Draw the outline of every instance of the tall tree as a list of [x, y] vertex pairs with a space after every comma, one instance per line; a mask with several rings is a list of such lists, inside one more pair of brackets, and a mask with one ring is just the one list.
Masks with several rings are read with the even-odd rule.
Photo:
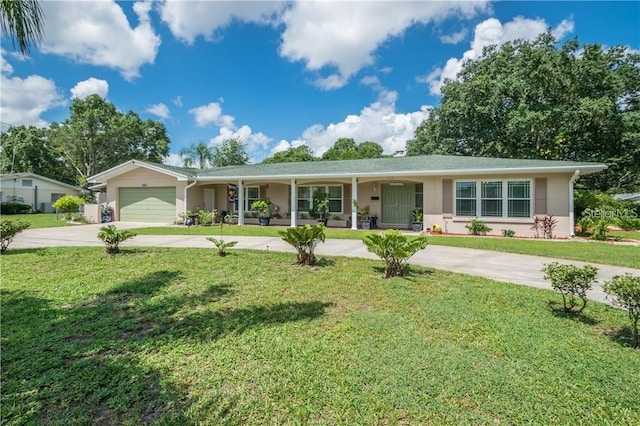
[[322, 156], [322, 160], [344, 160], [355, 159], [359, 158], [358, 149], [357, 143], [351, 138], [339, 138], [332, 147], [327, 150]]
[[75, 184], [73, 171], [68, 169], [58, 148], [52, 144], [49, 137], [50, 131], [44, 128], [38, 128], [31, 126], [15, 126], [0, 134], [0, 145], [2, 149], [0, 153], [1, 161], [1, 173], [9, 173], [30, 172], [72, 184]]
[[263, 160], [262, 163], [271, 163], [294, 162], [314, 161], [316, 159], [308, 145], [300, 145], [300, 146], [288, 148], [287, 150], [281, 151], [274, 154], [274, 155]]
[[31, 45], [39, 45], [44, 36], [44, 15], [42, 10], [38, 1], [32, 0], [0, 0], [0, 25], [3, 35], [7, 35], [10, 39], [14, 48], [17, 46], [21, 53], [26, 57], [29, 53]]
[[170, 142], [163, 124], [152, 120], [142, 121], [135, 112], [124, 114], [118, 111], [113, 104], [95, 94], [83, 99], [75, 98], [70, 109], [70, 117], [62, 123], [51, 125], [51, 138], [62, 153], [66, 161], [76, 172], [78, 185], [86, 184], [86, 178], [130, 159], [136, 159], [159, 162], [168, 155]]
[[382, 146], [375, 142], [366, 141], [359, 144], [357, 148], [358, 154], [358, 158], [365, 159], [382, 157], [383, 150]]
[[194, 144], [184, 148], [180, 152], [184, 167], [192, 167], [197, 164], [199, 169], [204, 169], [213, 161], [213, 153], [208, 145], [201, 141], [200, 143]]
[[212, 164], [216, 167], [222, 167], [232, 165], [243, 165], [248, 163], [249, 157], [245, 150], [244, 144], [238, 139], [233, 139], [224, 140], [222, 144], [214, 149]]
[[586, 177], [585, 181], [594, 188], [605, 189], [614, 187], [632, 189], [640, 186], [638, 168], [640, 151], [637, 122], [640, 92], [640, 55], [629, 52], [623, 47], [615, 47], [605, 50], [600, 45], [586, 45], [581, 50], [577, 40], [569, 41], [559, 48], [549, 32], [532, 41], [516, 41], [486, 48], [479, 59], [466, 62], [456, 81], [448, 81], [443, 87], [441, 105], [431, 111], [429, 118], [418, 127], [414, 138], [407, 143], [408, 155], [439, 153], [516, 158], [531, 158], [605, 162], [610, 165], [608, 171]]

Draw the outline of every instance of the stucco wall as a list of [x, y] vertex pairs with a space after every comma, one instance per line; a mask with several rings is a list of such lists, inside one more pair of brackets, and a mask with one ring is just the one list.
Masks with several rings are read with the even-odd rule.
[[[9, 201], [8, 197], [14, 197], [24, 203], [31, 205], [34, 210], [39, 210], [46, 213], [54, 212], [51, 199], [52, 194], [60, 194], [78, 196], [80, 192], [48, 181], [38, 179], [37, 177], [20, 177], [14, 180], [13, 178], [3, 179], [0, 184], [1, 197], [3, 202]], [[29, 187], [22, 187], [22, 181], [23, 179], [31, 180], [32, 185]], [[37, 188], [37, 203], [36, 200], [36, 186]]]

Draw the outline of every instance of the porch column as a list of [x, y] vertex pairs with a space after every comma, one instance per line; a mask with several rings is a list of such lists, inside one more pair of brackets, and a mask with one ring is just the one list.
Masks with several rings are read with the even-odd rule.
[[358, 183], [356, 177], [353, 177], [351, 186], [352, 190], [351, 196], [352, 194], [351, 219], [351, 230], [357, 230], [358, 218], [358, 213], [356, 208], [353, 202], [358, 200], [358, 191], [357, 187]]
[[239, 180], [238, 185], [238, 213], [237, 211], [238, 217], [238, 226], [240, 226], [244, 225], [244, 185], [243, 180]]
[[291, 198], [290, 202], [291, 206], [290, 219], [290, 227], [297, 227], [297, 188], [295, 179], [291, 179], [290, 185], [291, 193]]
[[569, 236], [574, 239], [575, 233], [574, 229], [575, 225], [574, 210], [574, 181], [578, 178], [580, 174], [580, 170], [575, 170], [574, 174], [569, 180], [569, 213]]

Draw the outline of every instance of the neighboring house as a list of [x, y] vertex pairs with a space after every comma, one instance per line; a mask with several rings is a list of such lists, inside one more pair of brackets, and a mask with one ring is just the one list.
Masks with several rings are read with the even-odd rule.
[[640, 193], [628, 193], [626, 194], [617, 194], [613, 196], [616, 199], [626, 201], [630, 201], [636, 204], [640, 204]]
[[313, 193], [320, 189], [329, 195], [330, 215], [350, 219], [352, 228], [357, 228], [357, 213], [351, 200], [357, 200], [360, 205], [370, 205], [380, 227], [409, 228], [412, 210], [418, 206], [424, 210], [424, 230], [438, 223], [448, 233], [468, 233], [464, 226], [476, 216], [490, 226], [495, 234], [500, 234], [502, 229], [513, 229], [519, 236], [530, 236], [535, 216], [553, 215], [558, 221], [556, 232], [557, 237], [567, 237], [573, 234], [573, 182], [581, 176], [606, 169], [606, 165], [597, 163], [430, 155], [357, 160], [262, 164], [196, 170], [131, 160], [87, 179], [103, 192], [103, 198], [113, 209], [116, 220], [173, 223], [184, 210], [213, 209], [238, 212], [238, 225], [244, 224], [244, 216], [253, 201], [267, 197], [274, 203], [274, 209], [292, 226], [296, 226], [313, 205]]
[[15, 173], [13, 174], [4, 174], [0, 175], [0, 197], [2, 202], [11, 201], [16, 201], [31, 205], [33, 210], [45, 213], [56, 212], [51, 203], [66, 195], [79, 196], [84, 189], [33, 173]]

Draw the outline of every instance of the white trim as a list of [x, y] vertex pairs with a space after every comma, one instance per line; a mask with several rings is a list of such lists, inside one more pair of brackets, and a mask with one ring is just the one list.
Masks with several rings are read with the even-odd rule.
[[[179, 181], [188, 181], [190, 176], [160, 167], [154, 164], [138, 160], [131, 160], [102, 172], [88, 178], [86, 182], [93, 183], [100, 183], [141, 167], [174, 177]], [[196, 180], [200, 181], [207, 180], [196, 177]]]
[[[508, 219], [529, 220], [534, 216], [535, 198], [535, 178], [516, 177], [505, 179], [492, 179], [488, 177], [479, 179], [454, 179], [452, 187], [452, 216], [454, 221], [463, 221], [468, 218], [471, 219], [476, 218], [491, 222]], [[509, 199], [508, 192], [508, 182], [529, 181], [529, 217], [510, 217], [508, 214], [508, 203]], [[502, 216], [482, 216], [482, 181], [487, 182], [502, 182]], [[476, 186], [476, 192], [475, 196], [476, 206], [476, 214], [472, 216], [462, 216], [457, 214], [457, 206], [456, 187], [458, 182], [475, 182]]]
[[0, 180], [14, 180], [21, 179], [26, 177], [30, 177], [33, 179], [37, 179], [69, 189], [80, 191], [84, 191], [84, 188], [78, 187], [43, 176], [30, 172], [26, 172], [22, 173], [4, 174], [0, 175]]

